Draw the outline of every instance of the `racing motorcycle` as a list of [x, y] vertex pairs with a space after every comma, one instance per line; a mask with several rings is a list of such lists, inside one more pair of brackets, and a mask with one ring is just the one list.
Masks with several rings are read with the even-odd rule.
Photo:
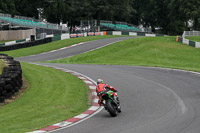
[[119, 113], [121, 113], [121, 109], [119, 100], [117, 96], [116, 97], [117, 92], [113, 92], [112, 90], [104, 90], [106, 91], [101, 91], [99, 94], [100, 97], [103, 102], [104, 103], [102, 103], [106, 111], [107, 110], [109, 112], [112, 117], [118, 116], [116, 115]]

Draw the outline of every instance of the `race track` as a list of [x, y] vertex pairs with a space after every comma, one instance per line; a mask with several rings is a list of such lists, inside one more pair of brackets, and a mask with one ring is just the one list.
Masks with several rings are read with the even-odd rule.
[[[199, 83], [200, 75], [193, 73], [175, 70], [155, 68], [111, 65], [87, 65], [55, 64], [48, 63], [48, 65], [69, 69], [86, 75], [94, 80], [101, 78], [107, 83], [114, 86], [118, 90], [122, 108], [122, 113], [113, 118], [104, 110], [92, 117], [74, 126], [53, 131], [55, 133], [126, 133], [200, 133], [200, 85]], [[50, 53], [37, 55], [33, 57], [27, 57], [17, 58], [17, 60], [30, 62], [31, 61], [49, 60], [59, 58], [70, 56], [66, 49], [65, 54], [57, 52], [53, 57]], [[87, 49], [88, 45], [76, 46], [76, 49], [70, 49], [71, 54], [77, 53], [77, 54], [81, 53], [80, 49]], [[120, 38], [116, 38], [106, 42], [104, 40], [98, 41], [99, 45], [95, 47], [101, 46], [101, 42], [105, 45], [109, 43], [117, 41]]]
[[118, 38], [111, 38], [98, 40], [87, 42], [83, 43], [85, 44], [74, 46], [75, 47], [71, 47], [64, 49], [56, 50], [52, 52], [43, 53], [35, 55], [28, 56], [24, 57], [17, 58], [17, 60], [22, 61], [30, 62], [37, 61], [42, 61], [53, 60], [58, 59], [75, 55], [92, 50], [96, 48], [102, 47], [107, 45], [111, 43], [117, 42], [123, 40], [131, 38], [137, 38], [135, 37], [120, 37]]

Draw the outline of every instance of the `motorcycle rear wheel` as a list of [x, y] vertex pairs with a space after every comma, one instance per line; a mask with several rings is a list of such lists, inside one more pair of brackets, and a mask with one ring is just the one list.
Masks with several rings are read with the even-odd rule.
[[118, 112], [115, 107], [115, 105], [110, 102], [112, 101], [108, 101], [106, 102], [107, 110], [110, 114], [113, 118], [114, 117], [117, 116]]

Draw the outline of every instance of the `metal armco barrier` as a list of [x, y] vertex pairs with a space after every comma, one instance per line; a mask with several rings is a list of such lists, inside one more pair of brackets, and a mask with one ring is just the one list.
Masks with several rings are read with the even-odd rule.
[[13, 57], [11, 57], [5, 54], [0, 54], [0, 59], [3, 59], [7, 66], [3, 69], [2, 75], [0, 75], [0, 101], [1, 103], [5, 101], [4, 100], [11, 97], [12, 96], [21, 89], [23, 83], [22, 80], [22, 71], [21, 67], [20, 62], [13, 60]]

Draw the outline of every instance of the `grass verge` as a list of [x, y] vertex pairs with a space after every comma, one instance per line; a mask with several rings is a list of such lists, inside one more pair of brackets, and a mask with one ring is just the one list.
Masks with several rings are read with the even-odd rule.
[[0, 58], [0, 76], [2, 73], [3, 69], [6, 65]]
[[47, 62], [53, 63], [57, 63], [80, 64], [104, 64], [121, 65], [125, 65], [148, 66], [153, 66], [158, 67], [173, 68], [189, 70], [196, 71], [200, 72], [200, 50], [177, 42], [175, 42], [175, 37], [158, 37], [154, 38], [150, 37], [147, 37], [143, 38], [138, 38], [125, 40], [108, 46], [97, 50], [82, 54], [67, 58], [58, 60], [50, 61]]
[[79, 114], [84, 111], [88, 108], [87, 89], [83, 81], [70, 74], [65, 73], [61, 71], [50, 68], [43, 67], [25, 63], [21, 63], [23, 71], [24, 76], [29, 82], [30, 86], [23, 95], [18, 98], [14, 101], [0, 108], [0, 133], [19, 133], [31, 131], [42, 128], [49, 125], [65, 120]]
[[188, 39], [193, 41], [200, 42], [200, 36], [188, 36], [190, 37], [185, 37]]
[[0, 44], [7, 42], [14, 41], [12, 40], [0, 40]]
[[118, 37], [120, 36], [115, 36], [109, 35], [107, 36], [91, 36], [85, 37], [73, 38], [64, 40], [56, 41], [49, 43], [45, 44], [32, 47], [24, 48], [10, 51], [0, 52], [1, 53], [8, 54], [10, 56], [15, 57], [19, 57], [32, 55], [41, 53], [46, 52], [53, 50], [54, 50], [68, 46], [72, 45], [77, 43], [90, 41], [102, 39], [109, 38]]

